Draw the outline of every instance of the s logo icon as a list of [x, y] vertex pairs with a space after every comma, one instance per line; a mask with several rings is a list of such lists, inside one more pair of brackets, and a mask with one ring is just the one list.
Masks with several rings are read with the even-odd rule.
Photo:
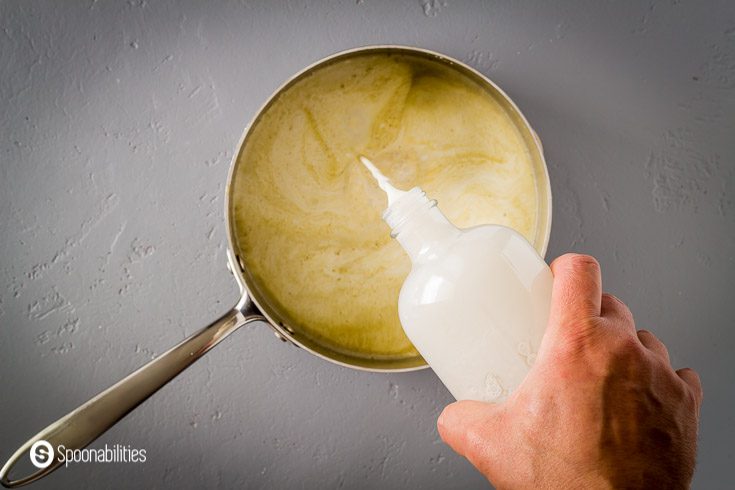
[[39, 440], [32, 445], [30, 449], [30, 458], [33, 465], [40, 469], [46, 468], [53, 462], [54, 456], [53, 446], [45, 440]]

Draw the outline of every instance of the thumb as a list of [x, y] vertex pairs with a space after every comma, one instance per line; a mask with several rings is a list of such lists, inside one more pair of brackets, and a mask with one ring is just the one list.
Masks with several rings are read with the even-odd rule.
[[443, 441], [459, 454], [466, 457], [472, 462], [476, 461], [481, 454], [486, 452], [499, 428], [497, 423], [498, 405], [479, 401], [463, 400], [448, 405], [441, 414], [437, 422], [438, 431]]

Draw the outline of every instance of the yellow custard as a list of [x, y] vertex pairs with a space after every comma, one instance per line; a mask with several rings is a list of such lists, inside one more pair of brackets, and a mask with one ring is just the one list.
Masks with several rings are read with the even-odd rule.
[[259, 293], [301, 334], [342, 353], [377, 358], [414, 357], [417, 353], [401, 329], [397, 309], [399, 290], [410, 268], [410, 261], [398, 244], [391, 240], [389, 227], [380, 218], [386, 206], [386, 196], [357, 157], [365, 154], [399, 188], [421, 187], [456, 226], [465, 227], [492, 222], [512, 227], [534, 243], [538, 210], [535, 176], [529, 151], [515, 124], [495, 99], [474, 81], [440, 64], [398, 55], [366, 54], [319, 68], [283, 91], [254, 126], [241, 153], [233, 183], [234, 238], [238, 249]]

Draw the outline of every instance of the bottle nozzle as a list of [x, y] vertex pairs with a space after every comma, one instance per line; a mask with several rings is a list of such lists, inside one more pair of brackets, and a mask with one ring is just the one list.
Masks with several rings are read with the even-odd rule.
[[427, 198], [425, 192], [417, 186], [407, 191], [401, 190], [394, 187], [386, 176], [379, 171], [369, 159], [361, 155], [359, 158], [363, 164], [371, 173], [382, 190], [386, 193], [388, 200], [388, 205], [383, 215], [383, 219], [393, 231], [392, 236], [396, 236], [398, 227], [419, 210], [432, 208], [436, 205], [436, 201]]
[[388, 201], [388, 208], [402, 196], [408, 192], [396, 188], [392, 185], [390, 180], [383, 174], [380, 171], [369, 159], [364, 156], [360, 155], [359, 158], [362, 164], [369, 170], [381, 189], [386, 193]]

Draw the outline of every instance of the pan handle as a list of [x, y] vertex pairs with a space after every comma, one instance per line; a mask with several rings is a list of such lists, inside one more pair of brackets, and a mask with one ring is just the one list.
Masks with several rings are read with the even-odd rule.
[[[0, 470], [0, 482], [4, 487], [12, 488], [28, 484], [47, 475], [59, 467], [63, 462], [56, 450], [60, 444], [67, 450], [81, 449], [87, 446], [158, 390], [236, 329], [250, 322], [265, 319], [245, 292], [242, 298], [234, 308], [208, 326], [191, 335], [180, 343], [132, 373], [38, 433], [19, 448]], [[26, 453], [36, 467], [45, 466], [26, 477], [10, 480], [9, 472]]]

